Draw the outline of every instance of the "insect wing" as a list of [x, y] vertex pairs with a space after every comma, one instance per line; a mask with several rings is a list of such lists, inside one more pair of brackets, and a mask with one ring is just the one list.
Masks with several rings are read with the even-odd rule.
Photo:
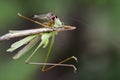
[[23, 55], [29, 50], [40, 40], [40, 36], [37, 36], [33, 39], [23, 48], [12, 58], [14, 59], [18, 59], [19, 58]]
[[34, 15], [34, 18], [46, 20], [51, 20], [51, 16], [55, 15], [54, 14], [50, 12], [49, 13], [41, 15]]
[[28, 42], [36, 37], [36, 35], [30, 35], [32, 36], [25, 37], [25, 38], [14, 43], [13, 43], [9, 49], [7, 49], [7, 52], [12, 52], [23, 45], [28, 43]]

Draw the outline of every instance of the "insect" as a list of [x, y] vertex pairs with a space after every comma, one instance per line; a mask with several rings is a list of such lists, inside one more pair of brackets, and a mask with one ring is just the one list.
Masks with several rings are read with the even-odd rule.
[[[10, 48], [6, 50], [8, 51], [6, 52], [12, 52], [19, 48], [20, 47], [26, 44], [26, 46], [21, 49], [18, 53], [13, 56], [13, 59], [17, 59], [21, 57], [23, 55], [29, 50], [36, 44], [37, 44], [40, 39], [41, 41], [37, 47], [32, 53], [25, 61], [25, 63], [30, 64], [42, 65], [43, 67], [42, 66], [42, 71], [47, 71], [57, 66], [63, 66], [72, 67], [76, 72], [77, 68], [74, 65], [70, 64], [65, 64], [63, 63], [72, 59], [76, 60], [77, 62], [77, 58], [73, 56], [71, 57], [69, 57], [57, 63], [47, 63], [49, 56], [51, 52], [52, 47], [54, 42], [54, 39], [58, 32], [72, 30], [76, 29], [76, 27], [72, 26], [70, 26], [64, 25], [58, 17], [52, 13], [49, 13], [41, 15], [34, 15], [34, 18], [46, 20], [46, 21], [42, 23], [27, 17], [22, 15], [19, 12], [18, 15], [19, 16], [25, 19], [33, 22], [43, 27], [43, 28], [34, 29], [24, 30], [10, 30], [9, 33], [6, 34], [0, 37], [0, 41], [7, 40], [11, 39], [12, 38], [24, 36], [26, 36], [26, 37], [12, 44]], [[51, 40], [47, 54], [44, 62], [42, 63], [34, 62], [30, 61], [31, 58], [36, 52], [40, 47], [46, 48], [47, 44], [48, 46], [49, 40], [51, 37]], [[46, 67], [46, 66], [51, 66], [47, 68]]]

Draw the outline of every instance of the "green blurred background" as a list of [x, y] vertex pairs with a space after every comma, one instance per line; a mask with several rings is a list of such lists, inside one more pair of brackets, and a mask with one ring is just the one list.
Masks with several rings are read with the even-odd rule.
[[[78, 63], [72, 60], [67, 63], [70, 63], [76, 65], [78, 69], [76, 73], [74, 73], [72, 68], [66, 67], [57, 67], [49, 71], [45, 72], [41, 72], [41, 66], [37, 65], [28, 65], [24, 63], [24, 60], [30, 55], [33, 50], [31, 50], [18, 60], [13, 60], [12, 58], [17, 51], [16, 51], [12, 53], [7, 53], [5, 49], [9, 48], [12, 43], [22, 38], [17, 38], [6, 41], [0, 42], [0, 80], [120, 80], [120, 36], [119, 38], [120, 32], [120, 0], [32, 0], [0, 0], [0, 35], [2, 35], [8, 32], [8, 30], [21, 30], [35, 28], [39, 27], [39, 26], [33, 23], [26, 20], [20, 18], [17, 14], [19, 12], [24, 15], [29, 17], [33, 17], [34, 14], [42, 14], [50, 12], [54, 13], [59, 16], [64, 23], [65, 24], [72, 25], [77, 27], [77, 29], [73, 31], [68, 31], [59, 33], [56, 38], [54, 46], [51, 54], [49, 58], [49, 62], [58, 62], [61, 60], [74, 55], [74, 56], [78, 57]], [[35, 61], [43, 62], [47, 49], [40, 49], [37, 53], [32, 60]]]

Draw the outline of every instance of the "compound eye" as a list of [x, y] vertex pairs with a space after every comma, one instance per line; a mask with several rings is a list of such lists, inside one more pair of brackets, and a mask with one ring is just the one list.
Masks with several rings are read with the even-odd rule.
[[57, 18], [57, 16], [54, 17]]

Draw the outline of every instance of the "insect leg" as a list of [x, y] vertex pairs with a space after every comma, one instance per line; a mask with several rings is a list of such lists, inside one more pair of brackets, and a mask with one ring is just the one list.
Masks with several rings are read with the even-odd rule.
[[45, 65], [52, 65], [52, 66], [47, 68], [43, 67], [42, 70], [43, 71], [47, 71], [57, 66], [61, 66], [72, 67], [74, 70], [75, 73], [77, 69], [73, 64], [63, 64], [63, 63], [68, 61], [72, 59], [75, 59], [73, 60], [77, 61], [77, 58], [73, 56], [70, 57], [63, 60], [58, 63], [45, 63]]
[[[77, 62], [77, 58], [73, 56], [61, 61], [58, 63], [47, 63], [51, 50], [54, 42], [54, 39], [55, 35], [52, 35], [52, 39], [50, 45], [50, 47], [46, 56], [45, 61], [44, 63], [34, 62], [29, 61], [31, 58], [35, 53], [41, 45], [38, 46], [31, 55], [27, 58], [25, 62], [28, 64], [40, 65], [44, 66], [42, 67], [42, 71], [47, 71], [57, 66], [61, 66], [72, 67], [74, 69], [74, 73], [77, 69], [74, 65], [70, 64], [61, 64], [68, 61], [72, 59], [76, 60]], [[46, 67], [46, 66], [52, 66], [47, 68]]]
[[18, 16], [19, 16], [25, 19], [33, 22], [44, 27], [50, 27], [46, 25], [34, 20], [25, 16], [24, 16], [19, 13], [18, 12]]

